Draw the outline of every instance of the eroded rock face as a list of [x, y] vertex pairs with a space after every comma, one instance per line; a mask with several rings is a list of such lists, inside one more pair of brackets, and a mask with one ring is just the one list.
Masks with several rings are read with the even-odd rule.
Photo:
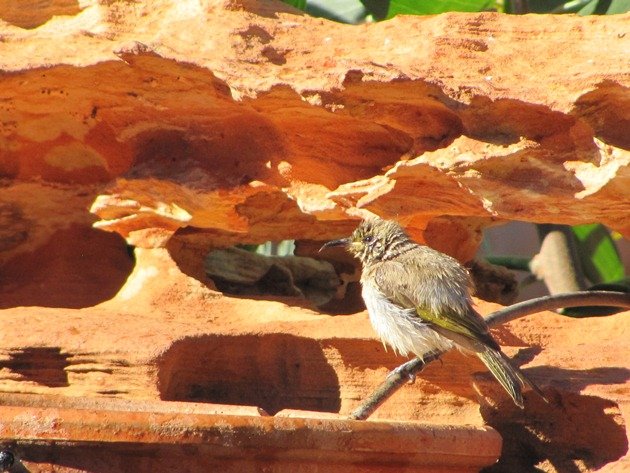
[[[57, 16], [38, 28], [35, 17], [17, 22], [13, 9], [0, 10], [7, 23], [1, 49], [4, 70], [0, 169], [10, 185], [40, 180], [27, 195], [4, 196], [2, 200], [28, 214], [38, 201], [66, 184], [65, 198], [78, 203], [76, 192], [80, 187], [102, 229], [118, 232], [136, 246], [162, 247], [178, 228], [205, 230], [216, 246], [283, 239], [327, 239], [349, 231], [361, 208], [404, 221], [415, 236], [466, 261], [475, 253], [481, 228], [497, 218], [566, 223], [600, 221], [628, 235], [630, 180], [628, 168], [628, 81], [626, 17], [593, 18], [547, 17], [543, 36], [538, 16], [511, 17], [492, 14], [397, 18], [384, 23], [351, 27], [302, 16], [284, 6], [163, 0], [156, 2], [87, 3], [79, 12], [61, 1], [40, 14]], [[35, 54], [23, 54], [27, 44]]]
[[[300, 255], [313, 255], [320, 241], [348, 234], [366, 212], [399, 219], [415, 238], [466, 261], [475, 254], [484, 227], [505, 220], [564, 223], [602, 222], [628, 236], [630, 205], [630, 80], [628, 15], [582, 18], [563, 16], [444, 15], [433, 17], [402, 17], [383, 23], [350, 27], [307, 17], [279, 3], [170, 1], [58, 2], [32, 2], [18, 12], [11, 2], [0, 2], [0, 68], [0, 304], [5, 330], [0, 331], [0, 389], [7, 392], [251, 404], [272, 412], [297, 408], [346, 415], [402, 360], [382, 350], [358, 304], [357, 283], [347, 285], [356, 302], [319, 309], [300, 298], [230, 297], [221, 293], [202, 269], [208, 251], [236, 244], [295, 239]], [[508, 442], [502, 467], [564, 467], [626, 469], [629, 405], [625, 314], [583, 322], [545, 313], [510, 324], [496, 332], [510, 356], [524, 348], [523, 364], [550, 397], [551, 406], [530, 402], [524, 413], [511, 410], [503, 392], [488, 377], [471, 375], [484, 369], [474, 359], [452, 352], [386, 403], [374, 418], [494, 425]], [[351, 281], [358, 275], [348, 257], [325, 255]], [[602, 437], [571, 439], [587, 425], [595, 425]], [[480, 304], [485, 315], [494, 307]]]

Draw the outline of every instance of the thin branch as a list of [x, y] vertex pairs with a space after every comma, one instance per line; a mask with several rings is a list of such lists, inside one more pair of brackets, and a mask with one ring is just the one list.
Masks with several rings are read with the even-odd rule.
[[[514, 320], [518, 318], [545, 310], [551, 310], [568, 307], [589, 306], [608, 306], [630, 308], [630, 294], [618, 292], [598, 291], [590, 291], [561, 294], [546, 296], [515, 304], [495, 312], [485, 319], [490, 326], [499, 325]], [[384, 402], [419, 372], [426, 364], [437, 359], [444, 352], [433, 352], [424, 356], [424, 361], [419, 358], [412, 359], [390, 373], [383, 383], [356, 409], [351, 413], [350, 419], [365, 420]]]
[[582, 292], [578, 292], [550, 295], [544, 296], [515, 304], [497, 311], [493, 313], [485, 319], [488, 325], [492, 326], [503, 324], [521, 317], [546, 310], [555, 310], [561, 308], [587, 306], [605, 306], [625, 308], [630, 308], [630, 294], [621, 292], [603, 291], [586, 291]]
[[438, 351], [424, 356], [423, 360], [419, 358], [414, 358], [400, 366], [390, 373], [385, 380], [356, 410], [351, 413], [350, 418], [358, 420], [365, 420], [383, 403], [405, 384], [415, 379], [415, 375], [423, 369], [425, 365], [438, 359], [444, 352]]

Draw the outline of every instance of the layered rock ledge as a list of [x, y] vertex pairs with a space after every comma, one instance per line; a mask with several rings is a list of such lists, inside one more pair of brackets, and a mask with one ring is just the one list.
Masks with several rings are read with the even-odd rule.
[[[63, 395], [97, 400], [93, 412], [119, 411], [121, 399], [148, 404], [156, 413], [194, 402], [253, 406], [273, 415], [289, 408], [344, 417], [402, 360], [383, 350], [356, 299], [319, 308], [299, 297], [225, 295], [204, 272], [204, 260], [210, 250], [293, 238], [300, 255], [313, 255], [318, 242], [348, 233], [367, 211], [400, 220], [416, 238], [467, 262], [476, 252], [483, 228], [511, 220], [569, 224], [601, 222], [628, 237], [630, 230], [630, 44], [627, 14], [603, 17], [467, 14], [396, 18], [382, 23], [350, 27], [310, 17], [275, 2], [166, 0], [106, 2], [25, 1], [21, 11], [0, 2], [0, 312], [5, 328], [0, 334], [0, 392], [37, 396]], [[504, 437], [500, 468], [627, 470], [630, 402], [626, 314], [581, 321], [543, 312], [495, 330], [495, 334], [551, 398], [550, 406], [528, 397], [526, 410], [518, 411], [473, 358], [453, 352], [388, 401], [375, 415], [373, 422], [405, 421], [466, 426], [485, 435], [489, 463], [499, 447], [490, 425]], [[69, 453], [46, 450], [46, 422], [75, 422], [77, 405], [67, 404], [60, 415], [37, 411], [24, 399], [18, 407], [3, 400], [0, 411], [19, 419], [0, 430], [31, 469]], [[291, 421], [242, 420], [262, 430]], [[339, 255], [330, 260], [351, 274], [351, 262]], [[497, 306], [479, 301], [479, 310], [486, 315]], [[89, 424], [84, 440], [98, 436]], [[77, 462], [80, 472], [97, 467]], [[111, 451], [124, 460], [125, 448]]]

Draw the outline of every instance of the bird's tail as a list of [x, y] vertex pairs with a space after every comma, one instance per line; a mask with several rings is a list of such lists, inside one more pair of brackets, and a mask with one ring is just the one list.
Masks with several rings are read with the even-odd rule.
[[505, 354], [500, 351], [488, 348], [485, 351], [476, 353], [479, 357], [512, 398], [515, 404], [523, 408], [522, 388], [527, 384], [542, 397], [546, 402], [547, 400], [538, 386], [532, 381], [520, 370], [513, 365]]

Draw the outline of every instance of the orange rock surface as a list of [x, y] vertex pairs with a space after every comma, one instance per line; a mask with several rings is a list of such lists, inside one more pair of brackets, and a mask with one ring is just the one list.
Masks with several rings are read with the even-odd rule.
[[[190, 421], [192, 435], [217, 435], [205, 422], [219, 422], [180, 407], [190, 402], [254, 406], [220, 420], [246, 426], [240, 435], [248, 439], [253, 429], [292, 429], [295, 410], [319, 412], [327, 429], [386, 429], [400, 421], [446, 424], [484, 433], [478, 444], [485, 456], [459, 468], [469, 472], [494, 462], [500, 446], [491, 426], [504, 437], [498, 472], [538, 467], [550, 471], [629, 471], [628, 313], [582, 321], [544, 312], [496, 329], [495, 334], [551, 399], [548, 406], [531, 395], [524, 411], [518, 411], [476, 360], [453, 351], [392, 397], [372, 417], [373, 428], [340, 423], [401, 360], [376, 341], [364, 311], [352, 304], [319, 310], [296, 298], [237, 297], [221, 294], [203, 272], [203, 259], [210, 248], [294, 238], [303, 253], [312, 255], [315, 242], [347, 234], [366, 211], [399, 219], [416, 238], [466, 261], [476, 253], [483, 227], [507, 220], [573, 224], [598, 221], [630, 236], [630, 109], [629, 16], [510, 16], [488, 13], [396, 18], [379, 24], [347, 26], [305, 16], [278, 2], [172, 0], [103, 2], [27, 1], [24, 9], [0, 0], [0, 312], [5, 328], [0, 334], [0, 391], [41, 397], [0, 402], [0, 412], [15, 419], [0, 429], [30, 470], [51, 468], [56, 454], [45, 453], [46, 421], [66, 423], [69, 443], [102, 439], [94, 422], [81, 431], [76, 412], [87, 402], [96, 413], [127, 411], [115, 402], [147, 402], [143, 412], [179, 412], [173, 428]], [[55, 413], [33, 410], [49, 395], [86, 398]], [[87, 462], [93, 452], [76, 447], [77, 461], [59, 471], [92, 471], [103, 464]], [[373, 465], [407, 449], [405, 437], [387, 451], [368, 455]], [[276, 416], [262, 421], [247, 418], [256, 407]], [[135, 418], [106, 413], [123, 429]], [[156, 415], [165, 427], [149, 443], [169, 433], [167, 419]], [[324, 444], [315, 423], [303, 427]], [[336, 458], [345, 465], [353, 456], [339, 450]], [[487, 314], [496, 307], [479, 301], [479, 312]], [[116, 446], [111, 454], [124, 460], [125, 447]], [[295, 465], [313, 458], [296, 454]]]

